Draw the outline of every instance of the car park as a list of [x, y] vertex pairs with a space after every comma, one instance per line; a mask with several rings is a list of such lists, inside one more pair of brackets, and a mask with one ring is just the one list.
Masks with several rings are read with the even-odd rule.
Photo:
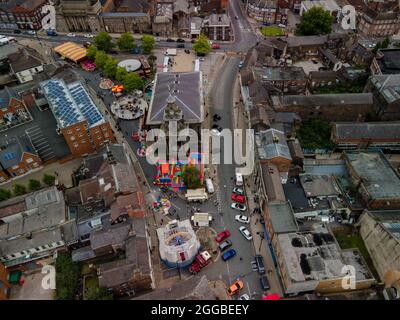
[[231, 247], [232, 246], [232, 242], [231, 241], [227, 239], [220, 243], [218, 247], [221, 252], [222, 252]]
[[240, 296], [239, 299], [240, 300], [251, 300], [249, 295], [248, 294], [244, 294]]
[[236, 280], [227, 290], [227, 294], [230, 296], [232, 296], [240, 292], [244, 287], [244, 285], [242, 281], [240, 280]]
[[246, 211], [247, 208], [246, 205], [238, 203], [232, 203], [231, 206], [232, 209], [235, 209], [241, 211]]
[[236, 221], [247, 224], [250, 223], [250, 218], [248, 216], [240, 215], [236, 215], [235, 218]]
[[260, 255], [255, 255], [255, 259], [257, 266], [258, 273], [261, 275], [265, 274], [265, 268], [263, 260], [263, 257]]
[[263, 291], [266, 291], [270, 289], [270, 286], [267, 276], [264, 276], [260, 277], [260, 284]]
[[236, 255], [236, 251], [237, 250], [231, 249], [227, 251], [222, 255], [222, 259], [223, 261], [227, 261], [234, 257]]
[[232, 192], [235, 194], [242, 195], [244, 195], [244, 190], [240, 188], [236, 187], [235, 187]]
[[236, 194], [232, 194], [231, 197], [232, 200], [239, 203], [245, 203], [246, 199], [245, 200], [245, 196]]
[[218, 234], [215, 238], [215, 239], [217, 242], [221, 242], [230, 236], [230, 231], [227, 229], [225, 229], [225, 230]]
[[244, 237], [248, 240], [250, 240], [248, 241], [252, 240], [252, 236], [250, 232], [246, 227], [242, 226], [238, 228], [240, 229], [239, 230]]

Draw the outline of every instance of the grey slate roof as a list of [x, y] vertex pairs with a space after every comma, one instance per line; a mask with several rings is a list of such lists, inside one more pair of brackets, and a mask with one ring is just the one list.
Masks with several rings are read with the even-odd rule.
[[147, 125], [157, 124], [161, 124], [163, 120], [164, 111], [167, 105], [167, 99], [171, 93], [175, 98], [177, 105], [183, 112], [183, 120], [190, 123], [201, 123], [203, 120], [203, 104], [202, 97], [201, 72], [184, 72], [180, 73], [168, 72], [163, 73], [158, 73], [156, 77], [154, 91], [150, 105], [147, 120]]
[[373, 97], [372, 93], [357, 93], [349, 94], [345, 94], [330, 94], [310, 95], [306, 96], [296, 95], [288, 95], [282, 97], [282, 101], [283, 105], [295, 105], [315, 107], [316, 106], [343, 105], [373, 105]]
[[256, 135], [256, 144], [258, 148], [259, 157], [262, 159], [272, 159], [276, 157], [283, 157], [287, 159], [291, 160], [290, 152], [286, 140], [286, 138], [283, 132], [272, 128], [267, 130], [258, 132]]
[[7, 169], [19, 164], [22, 160], [22, 157], [25, 152], [37, 155], [36, 151], [30, 141], [27, 137], [19, 137], [7, 145], [0, 149], [0, 163], [3, 168]]
[[392, 139], [400, 139], [400, 122], [396, 121], [397, 122], [380, 122], [358, 123], [351, 122], [339, 123], [335, 123], [333, 127], [334, 135], [339, 139], [371, 139], [375, 140]]

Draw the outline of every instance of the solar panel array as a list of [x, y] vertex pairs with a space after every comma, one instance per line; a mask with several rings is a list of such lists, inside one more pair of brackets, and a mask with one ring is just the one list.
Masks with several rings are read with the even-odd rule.
[[103, 115], [99, 111], [91, 98], [81, 82], [75, 82], [67, 86], [65, 82], [61, 79], [54, 79], [41, 83], [42, 88], [43, 88], [55, 116], [58, 120], [62, 128], [70, 126], [83, 121], [86, 119], [88, 123], [89, 127], [91, 127], [105, 122]]
[[45, 92], [46, 96], [49, 101], [55, 116], [59, 121], [62, 128], [64, 128], [82, 121], [85, 119], [82, 114], [74, 102], [66, 86], [64, 81], [55, 79], [44, 82], [42, 82], [41, 85]]
[[10, 160], [15, 158], [16, 156], [17, 155], [13, 152], [9, 152], [5, 154], [4, 157], [5, 160]]
[[83, 86], [81, 82], [76, 82], [69, 85], [68, 87], [72, 96], [78, 107], [88, 121], [89, 127], [99, 124], [104, 122], [104, 118]]

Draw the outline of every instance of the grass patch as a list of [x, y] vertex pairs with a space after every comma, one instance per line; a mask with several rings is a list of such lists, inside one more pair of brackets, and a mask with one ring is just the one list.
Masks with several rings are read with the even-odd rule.
[[302, 148], [315, 150], [316, 149], [328, 149], [330, 150], [334, 148], [334, 143], [330, 140], [331, 134], [331, 127], [329, 123], [325, 121], [317, 119], [315, 119], [303, 124], [300, 127], [296, 132], [297, 137], [299, 140]]
[[360, 235], [354, 234], [356, 235], [336, 235], [335, 237], [341, 248], [342, 249], [348, 249], [357, 248], [360, 252], [376, 280], [377, 280], [379, 283], [380, 279], [376, 270], [374, 266], [371, 258], [368, 252], [363, 240]]
[[273, 26], [263, 26], [265, 27], [261, 27], [261, 32], [264, 36], [268, 37], [283, 36], [284, 34], [283, 30], [281, 28]]

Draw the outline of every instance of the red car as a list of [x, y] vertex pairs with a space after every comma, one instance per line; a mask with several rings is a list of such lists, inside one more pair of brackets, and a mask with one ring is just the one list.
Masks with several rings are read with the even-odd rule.
[[232, 200], [239, 203], [245, 203], [245, 196], [236, 194], [232, 194], [231, 197]]
[[212, 44], [212, 49], [220, 49], [220, 45], [218, 44]]
[[227, 229], [217, 235], [215, 238], [215, 239], [218, 243], [221, 242], [230, 236], [230, 231]]

